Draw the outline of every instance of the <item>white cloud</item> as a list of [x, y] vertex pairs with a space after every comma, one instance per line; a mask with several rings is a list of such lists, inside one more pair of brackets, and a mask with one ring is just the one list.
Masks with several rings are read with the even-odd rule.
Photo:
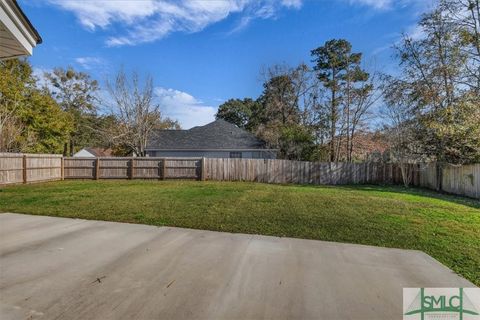
[[352, 4], [356, 4], [371, 7], [375, 9], [381, 10], [390, 9], [393, 3], [393, 0], [350, 0], [348, 1]]
[[114, 21], [120, 21], [131, 24], [138, 19], [146, 17], [154, 13], [156, 4], [154, 0], [148, 0], [138, 1], [132, 0], [128, 1], [119, 0], [97, 1], [60, 0], [49, 0], [49, 2], [67, 10], [74, 12], [77, 17], [82, 24], [89, 29], [93, 30], [97, 27], [105, 28]]
[[381, 46], [374, 49], [371, 53], [374, 56], [376, 56], [390, 49], [392, 49], [393, 45], [391, 44], [386, 44], [388, 45]]
[[[233, 14], [240, 14], [239, 23], [228, 34], [243, 30], [255, 19], [268, 19], [275, 18], [281, 9], [301, 9], [304, 0], [106, 0], [102, 1], [98, 0], [81, 1], [77, 0], [47, 0], [48, 2], [65, 10], [73, 12], [83, 26], [89, 30], [93, 31], [98, 28], [116, 30], [106, 40], [106, 44], [113, 47], [151, 42], [161, 39], [175, 32], [184, 32], [188, 33], [199, 32], [208, 26], [224, 19]], [[376, 11], [384, 11], [399, 7], [412, 6], [420, 10], [433, 0], [337, 0], [351, 5], [367, 7]]]
[[206, 105], [191, 95], [185, 92], [173, 89], [169, 89], [161, 87], [156, 87], [154, 91], [159, 101], [163, 114], [171, 118], [179, 121], [183, 129], [188, 129], [192, 127], [206, 124], [214, 120], [214, 116], [217, 110], [214, 107]]
[[77, 57], [76, 59], [75, 57], [75, 62], [79, 64], [82, 67], [87, 70], [89, 70], [99, 65], [104, 63], [103, 59], [96, 57]]
[[241, 18], [239, 22], [232, 30], [228, 32], [229, 35], [232, 34], [239, 32], [243, 30], [248, 27], [248, 26], [252, 20], [252, 17], [248, 16], [245, 16]]
[[282, 5], [284, 5], [286, 7], [298, 9], [301, 8], [302, 4], [302, 0], [282, 0]]
[[45, 73], [49, 73], [53, 72], [53, 70], [48, 68], [40, 67], [33, 67], [32, 70], [32, 74], [37, 80], [37, 84], [36, 82], [37, 87], [42, 88], [46, 86], [47, 87], [51, 90], [55, 89], [54, 88], [51, 84], [51, 82], [46, 78]]
[[419, 40], [425, 37], [425, 31], [420, 25], [416, 24], [409, 27], [406, 32], [406, 36], [413, 40]]
[[349, 4], [353, 5], [357, 5], [371, 8], [378, 11], [383, 11], [392, 9], [400, 7], [410, 7], [418, 12], [422, 12], [430, 6], [436, 0], [341, 0], [344, 1], [348, 1]]
[[159, 40], [173, 32], [197, 32], [214, 23], [218, 22], [235, 13], [240, 13], [252, 19], [256, 18], [265, 19], [274, 17], [281, 8], [292, 9], [300, 9], [303, 0], [221, 0], [217, 1], [203, 0], [145, 0], [141, 1], [129, 0], [91, 1], [65, 0], [47, 0], [52, 4], [69, 11], [73, 12], [84, 27], [92, 31], [98, 28], [106, 29], [113, 24], [118, 24], [125, 29], [122, 33], [111, 36], [107, 41], [107, 45], [112, 46], [132, 45]]

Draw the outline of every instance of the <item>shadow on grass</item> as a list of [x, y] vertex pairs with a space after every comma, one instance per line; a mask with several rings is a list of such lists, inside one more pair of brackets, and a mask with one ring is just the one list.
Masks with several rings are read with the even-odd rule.
[[388, 185], [336, 185], [334, 186], [322, 186], [325, 187], [332, 187], [340, 189], [349, 190], [357, 190], [377, 192], [382, 192], [397, 193], [427, 197], [446, 201], [471, 207], [476, 209], [480, 209], [480, 201], [475, 199], [461, 196], [438, 192], [429, 189], [417, 187], [412, 187], [406, 188], [402, 186]]

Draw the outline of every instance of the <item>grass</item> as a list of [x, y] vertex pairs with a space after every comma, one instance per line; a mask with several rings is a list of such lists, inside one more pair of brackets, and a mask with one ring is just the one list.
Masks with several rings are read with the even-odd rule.
[[78, 218], [173, 226], [212, 230], [304, 238], [390, 247], [422, 250], [474, 283], [480, 286], [480, 202], [459, 197], [443, 195], [420, 189], [406, 189], [398, 187], [358, 186], [289, 186], [246, 183], [178, 181], [64, 181], [32, 185], [13, 186], [0, 189], [0, 212], [12, 212]]

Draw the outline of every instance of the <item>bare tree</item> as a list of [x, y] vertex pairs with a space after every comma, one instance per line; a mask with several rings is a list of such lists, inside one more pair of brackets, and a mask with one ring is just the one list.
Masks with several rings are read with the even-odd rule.
[[16, 97], [11, 100], [4, 100], [0, 105], [0, 152], [21, 152], [23, 151], [36, 142], [35, 136], [30, 132], [26, 132], [24, 123], [19, 118], [17, 114], [20, 106], [20, 100]]
[[15, 109], [9, 110], [5, 105], [0, 105], [0, 152], [14, 151], [15, 145], [21, 135], [22, 131], [22, 127], [20, 123], [15, 115]]
[[459, 50], [466, 55], [467, 60], [464, 66], [465, 69], [459, 84], [469, 87], [476, 95], [480, 95], [480, 0], [441, 0], [439, 6], [443, 11], [445, 20], [455, 27], [455, 35], [459, 40], [460, 45]]
[[[396, 47], [398, 57], [400, 61], [401, 71], [397, 81], [392, 81], [389, 85], [402, 91], [401, 98], [415, 117], [416, 123], [416, 141], [421, 145], [423, 154], [437, 162], [437, 189], [442, 190], [442, 168], [448, 163], [463, 163], [467, 161], [474, 161], [478, 156], [477, 150], [478, 140], [475, 134], [464, 134], [464, 128], [468, 127], [475, 131], [475, 126], [467, 120], [472, 104], [478, 106], [478, 92], [475, 88], [477, 81], [472, 80], [472, 60], [476, 51], [475, 29], [464, 29], [452, 16], [452, 2], [442, 1], [443, 5], [437, 6], [434, 10], [423, 15], [418, 25], [423, 34], [419, 39], [405, 36]], [[468, 1], [471, 5], [475, 5], [477, 1]], [[464, 10], [463, 16], [468, 16], [468, 11]], [[466, 148], [469, 144], [473, 147]]]
[[401, 80], [390, 77], [385, 77], [383, 85], [383, 92], [386, 104], [383, 114], [386, 121], [386, 126], [385, 131], [387, 140], [389, 144], [390, 161], [397, 164], [400, 168], [403, 182], [406, 188], [411, 183], [412, 175], [411, 164], [417, 163], [421, 158], [422, 153], [418, 151], [417, 139], [414, 137], [419, 128], [414, 127], [419, 123], [415, 120], [415, 116], [411, 111], [408, 99], [405, 95], [405, 85]]
[[377, 75], [373, 74], [369, 79], [361, 83], [359, 87], [354, 88], [351, 93], [351, 97], [349, 100], [348, 113], [349, 119], [347, 122], [347, 161], [351, 163], [353, 159], [354, 143], [358, 130], [367, 126], [366, 124], [372, 115], [371, 108], [377, 103], [381, 97], [381, 93], [376, 84]]
[[148, 139], [152, 132], [152, 130], [161, 125], [161, 120], [160, 105], [154, 102], [153, 81], [152, 76], [147, 76], [142, 86], [139, 74], [133, 71], [129, 78], [122, 69], [114, 77], [113, 82], [108, 81], [106, 86], [112, 102], [110, 104], [111, 111], [118, 121], [115, 126], [109, 130], [110, 142], [123, 145], [130, 149], [137, 156], [145, 156], [145, 151]]

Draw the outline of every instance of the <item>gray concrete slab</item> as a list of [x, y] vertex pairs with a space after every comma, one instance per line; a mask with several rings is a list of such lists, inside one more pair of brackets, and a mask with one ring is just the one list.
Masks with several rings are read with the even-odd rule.
[[0, 319], [7, 319], [400, 319], [402, 310], [402, 287], [474, 287], [470, 283], [422, 252], [318, 241], [173, 228], [15, 214], [0, 214]]

